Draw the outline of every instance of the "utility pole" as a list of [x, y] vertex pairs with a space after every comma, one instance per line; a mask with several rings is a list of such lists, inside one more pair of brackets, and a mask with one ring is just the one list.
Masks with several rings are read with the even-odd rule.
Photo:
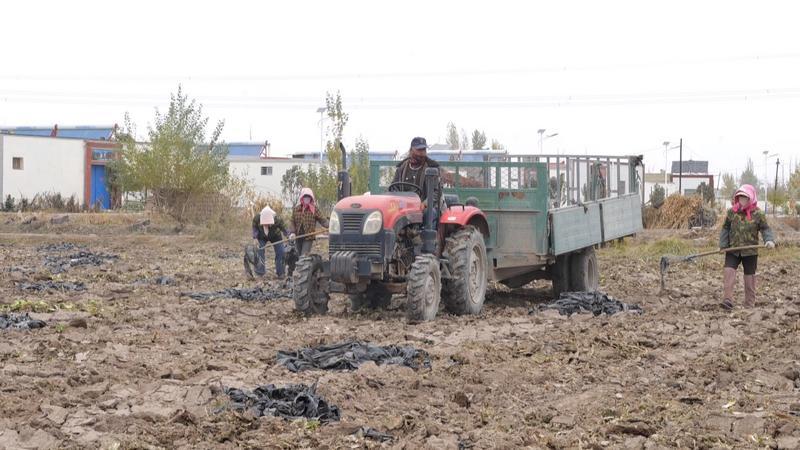
[[683, 195], [682, 188], [682, 138], [680, 138], [679, 145], [679, 190], [678, 188], [679, 195]]
[[668, 148], [670, 143], [669, 141], [665, 141], [663, 142], [665, 154], [664, 183], [665, 194], [668, 194], [667, 184], [668, 182]]
[[[776, 164], [775, 181], [773, 195], [777, 197], [778, 187], [778, 174], [780, 162], [779, 158], [777, 159], [776, 160]], [[776, 212], [776, 206], [774, 202], [773, 204], [773, 216], [775, 216]]]
[[767, 196], [768, 192], [768, 150], [763, 150], [764, 160], [764, 168], [765, 172], [764, 181], [764, 187], [765, 191], [764, 196], [764, 205], [765, 215], [768, 211], [768, 200]]

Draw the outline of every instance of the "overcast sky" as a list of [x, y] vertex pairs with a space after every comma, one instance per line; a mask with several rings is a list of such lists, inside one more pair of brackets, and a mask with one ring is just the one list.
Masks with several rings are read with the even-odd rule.
[[[124, 112], [129, 112], [143, 135], [156, 107], [163, 108], [179, 83], [203, 104], [212, 121], [224, 119], [226, 141], [270, 140], [275, 155], [319, 149], [319, 108], [327, 91], [340, 91], [350, 119], [345, 131], [346, 145], [362, 135], [375, 150], [406, 150], [413, 135], [425, 136], [430, 143], [443, 142], [448, 121], [470, 132], [477, 127], [515, 153], [537, 153], [539, 128], [559, 135], [544, 142], [547, 153], [644, 154], [649, 172], [664, 168], [663, 142], [684, 139], [684, 158], [710, 159], [712, 171], [741, 171], [748, 156], [753, 157], [759, 177], [764, 175], [763, 150], [779, 154], [782, 161], [800, 160], [800, 11], [795, 2], [677, 1], [662, 2], [570, 1], [536, 2], [439, 1], [171, 2], [162, 0], [127, 2], [4, 1], [0, 29], [0, 125], [97, 125], [122, 123]], [[774, 177], [774, 158], [769, 166]]]

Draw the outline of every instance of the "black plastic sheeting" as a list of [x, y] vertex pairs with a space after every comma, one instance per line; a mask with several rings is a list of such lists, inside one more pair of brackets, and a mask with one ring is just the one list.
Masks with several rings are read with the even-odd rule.
[[84, 265], [90, 265], [99, 266], [107, 262], [113, 261], [119, 258], [117, 255], [102, 253], [95, 253], [88, 251], [79, 251], [79, 252], [66, 256], [46, 255], [44, 265], [54, 274], [62, 273], [73, 267]]
[[361, 427], [355, 431], [353, 435], [370, 439], [376, 440], [380, 442], [388, 442], [394, 440], [394, 436], [386, 433], [381, 432], [369, 427]]
[[43, 321], [31, 318], [28, 313], [23, 314], [11, 313], [0, 313], [0, 329], [36, 329], [45, 327], [46, 323]]
[[281, 417], [288, 420], [302, 418], [316, 420], [325, 423], [340, 420], [340, 411], [338, 407], [330, 404], [323, 398], [316, 394], [316, 384], [309, 386], [302, 384], [291, 384], [279, 387], [272, 384], [258, 386], [252, 391], [226, 387], [225, 392], [231, 400], [230, 408], [241, 412], [248, 411], [256, 417], [268, 416]]
[[173, 286], [177, 284], [175, 278], [168, 276], [159, 276], [152, 278], [145, 278], [134, 281], [133, 284], [136, 286], [143, 286], [151, 284], [155, 285], [164, 286]]
[[392, 345], [383, 347], [368, 343], [355, 341], [320, 346], [315, 348], [305, 348], [295, 351], [278, 351], [277, 356], [277, 362], [283, 365], [293, 372], [312, 369], [331, 370], [356, 370], [362, 362], [373, 361], [378, 365], [392, 364], [406, 366], [416, 370], [421, 367], [430, 368], [432, 364], [428, 353], [410, 346], [400, 346]]
[[45, 281], [41, 282], [18, 282], [16, 285], [17, 289], [30, 292], [40, 292], [52, 290], [61, 292], [74, 291], [85, 291], [86, 287], [83, 282], [79, 282], [71, 283], [73, 282], [50, 281]]
[[79, 247], [72, 243], [66, 242], [62, 242], [57, 244], [48, 244], [37, 247], [37, 251], [55, 252], [60, 251], [72, 251]]
[[183, 292], [180, 296], [185, 296], [197, 300], [212, 300], [222, 298], [230, 298], [248, 301], [264, 301], [291, 298], [292, 294], [290, 290], [259, 287], [254, 288], [229, 288], [217, 291], [209, 292]]
[[[589, 312], [596, 316], [601, 314], [612, 315], [621, 312], [627, 311], [639, 313], [643, 312], [642, 308], [638, 305], [634, 304], [626, 304], [602, 292], [563, 292], [557, 300], [552, 303], [543, 306], [539, 309], [553, 309], [558, 310], [560, 314], [569, 316], [576, 313]], [[537, 311], [531, 311], [532, 314]]]

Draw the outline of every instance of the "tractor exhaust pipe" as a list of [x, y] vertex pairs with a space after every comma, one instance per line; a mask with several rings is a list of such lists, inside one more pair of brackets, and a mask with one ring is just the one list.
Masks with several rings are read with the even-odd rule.
[[337, 183], [337, 200], [341, 200], [344, 198], [351, 196], [351, 183], [349, 173], [347, 169], [347, 156], [345, 148], [343, 144], [339, 142], [339, 146], [342, 156], [342, 170], [338, 172]]
[[440, 215], [439, 208], [438, 188], [439, 184], [439, 170], [436, 168], [427, 168], [425, 172], [425, 196], [427, 203], [423, 218], [423, 228], [422, 235], [423, 243], [422, 252], [425, 254], [435, 254], [437, 245], [438, 221]]

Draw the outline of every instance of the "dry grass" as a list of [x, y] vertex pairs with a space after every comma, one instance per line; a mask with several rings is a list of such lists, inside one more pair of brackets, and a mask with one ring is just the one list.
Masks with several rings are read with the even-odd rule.
[[702, 204], [702, 199], [698, 196], [685, 196], [674, 194], [667, 198], [661, 208], [646, 210], [644, 219], [646, 228], [681, 229], [688, 228], [690, 219], [700, 211]]

